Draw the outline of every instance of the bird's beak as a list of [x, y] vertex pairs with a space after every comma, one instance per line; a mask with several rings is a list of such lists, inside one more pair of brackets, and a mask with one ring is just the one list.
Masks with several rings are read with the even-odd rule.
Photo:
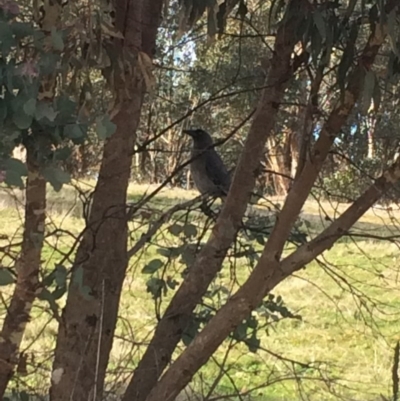
[[181, 131], [185, 134], [189, 135], [189, 136], [193, 137], [193, 136], [195, 132], [195, 130], [192, 130], [189, 129]]

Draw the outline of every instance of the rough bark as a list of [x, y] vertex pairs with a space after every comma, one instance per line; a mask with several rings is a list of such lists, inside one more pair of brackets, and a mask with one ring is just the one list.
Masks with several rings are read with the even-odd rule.
[[[117, 127], [116, 132], [106, 141], [97, 184], [93, 196], [93, 202], [85, 233], [76, 255], [66, 306], [63, 312], [58, 334], [50, 395], [51, 400], [57, 401], [68, 400], [99, 400], [102, 396], [105, 374], [114, 335], [121, 290], [128, 262], [127, 242], [126, 194], [129, 181], [136, 130], [138, 126], [145, 87], [143, 78], [139, 73], [140, 69], [136, 65], [133, 74], [126, 73], [126, 77], [115, 75], [115, 91], [117, 95], [117, 113], [113, 119]], [[154, 53], [156, 35], [161, 16], [162, 0], [118, 0], [116, 4], [116, 26], [124, 35], [124, 41], [115, 43], [121, 56], [123, 51], [144, 52], [151, 58]], [[83, 271], [83, 285], [90, 287], [90, 296], [83, 294], [75, 281], [79, 273]]]
[[19, 352], [26, 326], [29, 321], [33, 302], [38, 291], [39, 273], [44, 236], [46, 201], [46, 183], [39, 173], [39, 169], [35, 161], [33, 150], [27, 149], [27, 160], [28, 174], [25, 191], [26, 195], [24, 229], [20, 255], [16, 263], [17, 280], [11, 301], [7, 311], [0, 336], [0, 399], [2, 399], [9, 381], [12, 377], [19, 360]]
[[[24, 230], [20, 256], [16, 263], [17, 280], [10, 305], [7, 311], [0, 337], [0, 399], [1, 399], [12, 376], [19, 357], [19, 351], [26, 326], [29, 321], [33, 302], [38, 292], [39, 274], [44, 237], [46, 210], [46, 183], [40, 172], [40, 167], [36, 159], [37, 155], [35, 147], [27, 140], [24, 156], [23, 148], [19, 148], [22, 159], [26, 156], [26, 161], [28, 172], [25, 192], [26, 196]], [[57, 29], [60, 25], [60, 15], [61, 3], [57, 0], [52, 3], [43, 6], [41, 15], [37, 22], [47, 39], [52, 29]], [[54, 72], [42, 77], [39, 96], [43, 101], [53, 101], [56, 78]], [[37, 132], [32, 132], [35, 138], [47, 133]]]
[[379, 198], [396, 183], [400, 181], [400, 158], [396, 163], [370, 186], [341, 216], [312, 241], [303, 245], [272, 269], [267, 266], [263, 266], [264, 270], [272, 270], [268, 280], [265, 280], [265, 274], [259, 269], [238, 293], [233, 296], [194, 340], [161, 379], [159, 383], [146, 400], [151, 401], [161, 400], [172, 401], [190, 380], [194, 372], [207, 361], [210, 356], [217, 348], [223, 340], [246, 316], [257, 305], [253, 291], [257, 291], [262, 287], [260, 299], [275, 288], [278, 284], [311, 261], [331, 246], [350, 229]]
[[[294, 271], [294, 266], [300, 267], [307, 263], [306, 259], [296, 261], [291, 268], [286, 267], [286, 273], [282, 272], [281, 254], [289, 234], [328, 154], [330, 148], [335, 138], [348, 117], [358, 98], [363, 87], [363, 79], [366, 69], [370, 68], [385, 37], [384, 27], [376, 25], [360, 58], [358, 65], [350, 76], [349, 84], [345, 92], [343, 101], [339, 101], [321, 131], [320, 137], [311, 152], [299, 177], [294, 184], [288, 196], [258, 263], [248, 280], [216, 315], [163, 376], [145, 401], [173, 400], [188, 383], [192, 377], [209, 358], [228, 335], [262, 300], [265, 295], [278, 283]], [[348, 214], [350, 220], [361, 216], [365, 208], [371, 204], [373, 196], [368, 194], [368, 201], [364, 200], [353, 207]], [[383, 189], [400, 176], [400, 168], [397, 164], [391, 173], [385, 175]], [[239, 164], [235, 179], [240, 177], [244, 167]], [[336, 224], [337, 234], [343, 235], [340, 224]], [[255, 150], [260, 144], [254, 143], [251, 150]], [[319, 253], [328, 247], [328, 242], [325, 247], [319, 247]], [[303, 249], [310, 248], [308, 243]]]
[[289, 7], [291, 11], [278, 30], [274, 55], [271, 61], [270, 71], [266, 80], [266, 88], [263, 92], [238, 164], [229, 194], [208, 242], [199, 254], [189, 273], [169, 305], [163, 317], [157, 326], [155, 333], [136, 370], [123, 398], [124, 401], [144, 401], [169, 362], [194, 309], [206, 291], [210, 283], [221, 267], [222, 262], [235, 237], [251, 193], [264, 149], [266, 141], [273, 127], [275, 119], [288, 79], [292, 76], [293, 72], [290, 62], [293, 49], [296, 42], [296, 27], [305, 11], [301, 10], [304, 4], [302, 0], [292, 0]]

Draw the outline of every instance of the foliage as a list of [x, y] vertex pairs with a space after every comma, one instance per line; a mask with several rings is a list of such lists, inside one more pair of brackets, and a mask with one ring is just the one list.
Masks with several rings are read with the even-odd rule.
[[[165, 297], [171, 298], [169, 292], [175, 292], [181, 281], [185, 278], [204, 242], [204, 238], [207, 233], [206, 229], [208, 222], [203, 219], [196, 221], [193, 215], [189, 213], [171, 221], [167, 229], [168, 233], [173, 237], [174, 246], [159, 247], [156, 253], [162, 257], [157, 257], [146, 263], [142, 270], [143, 274], [151, 276], [146, 282], [147, 290], [153, 298], [158, 316], [161, 312], [160, 308]], [[289, 310], [284, 303], [282, 297], [270, 294], [267, 300], [263, 301], [254, 314], [243, 322], [232, 334], [232, 339], [247, 346], [251, 352], [257, 352], [260, 344], [260, 333], [271, 323], [287, 318], [301, 318]], [[231, 294], [231, 290], [224, 285], [224, 279], [222, 275], [217, 275], [204, 297], [202, 302], [196, 309], [187, 328], [182, 332], [182, 340], [185, 345], [189, 345], [192, 340], [204, 327], [227, 300]], [[252, 268], [259, 257], [261, 250], [256, 244], [264, 244], [264, 237], [269, 234], [260, 230], [266, 221], [271, 221], [271, 217], [266, 216], [251, 216], [246, 221], [246, 229], [238, 237], [232, 257], [237, 261]], [[180, 266], [178, 275], [173, 275], [171, 271], [176, 266]], [[181, 268], [182, 264], [185, 268]]]
[[[285, 338], [284, 328], [294, 336], [303, 321], [292, 290], [282, 296], [275, 285], [285, 278], [284, 253], [320, 256], [319, 245], [351, 234], [348, 227], [337, 226], [335, 232], [317, 243], [324, 228], [299, 213], [309, 192], [297, 187], [289, 192], [302, 163], [308, 162], [310, 176], [318, 173], [319, 152], [311, 152], [319, 138], [336, 141], [312, 194], [332, 200], [355, 200], [396, 159], [399, 140], [396, 114], [399, 65], [397, 10], [386, 15], [381, 1], [304, 2], [307, 6], [293, 32], [295, 46], [285, 93], [280, 112], [261, 166], [250, 171], [259, 179], [251, 200], [270, 202], [266, 211], [255, 207], [242, 219], [238, 236], [231, 228], [217, 235], [212, 230], [215, 220], [205, 218], [195, 204], [165, 211], [165, 204], [155, 208], [155, 194], [168, 184], [188, 187], [190, 178], [182, 167], [189, 148], [180, 131], [189, 124], [207, 127], [224, 146], [223, 158], [233, 171], [237, 166], [260, 94], [272, 89], [263, 87], [270, 66], [268, 59], [277, 57], [272, 48], [281, 18], [298, 20], [282, 0], [256, 4], [249, 1], [189, 1], [171, 3], [162, 23], [154, 63], [157, 68], [153, 77], [151, 57], [132, 46], [120, 59], [115, 40], [128, 40], [103, 18], [103, 4], [69, 4], [71, 15], [64, 11], [61, 26], [43, 27], [39, 20], [22, 15], [13, 1], [0, 4], [0, 82], [2, 94], [0, 101], [0, 175], [10, 187], [23, 187], [24, 177], [32, 171], [23, 162], [10, 156], [14, 148], [21, 144], [30, 152], [43, 178], [58, 192], [74, 176], [84, 175], [102, 162], [103, 180], [96, 186], [105, 194], [109, 188], [126, 191], [118, 170], [107, 170], [108, 163], [124, 157], [124, 174], [133, 153], [133, 179], [139, 182], [164, 183], [153, 192], [140, 193], [125, 213], [125, 194], [108, 191], [109, 199], [97, 199], [79, 236], [74, 229], [61, 231], [50, 218], [44, 239], [60, 253], [60, 259], [45, 255], [49, 266], [40, 266], [41, 280], [36, 291], [38, 305], [63, 327], [66, 312], [60, 320], [61, 306], [67, 295], [85, 306], [67, 323], [76, 328], [76, 321], [97, 325], [97, 314], [128, 301], [119, 299], [126, 268], [130, 257], [137, 269], [130, 284], [146, 290], [144, 312], [134, 309], [138, 323], [122, 340], [134, 348], [148, 337], [164, 320], [179, 328], [178, 336], [187, 351], [174, 348], [178, 357], [193, 350], [204, 329], [241, 294], [250, 314], [234, 323], [235, 309], [226, 321], [223, 348], [249, 351], [254, 358], [267, 355], [264, 345], [279, 348], [273, 339]], [[131, 67], [138, 68], [149, 92], [145, 98], [138, 129], [126, 142], [118, 136], [118, 146], [107, 148], [118, 128], [106, 112], [110, 103], [116, 116], [134, 93], [122, 94], [125, 85], [113, 86], [116, 80], [130, 79]], [[164, 314], [165, 308], [188, 280], [198, 274], [196, 284], [206, 280], [207, 266], [197, 262], [210, 237], [216, 242], [232, 235], [231, 245], [213, 249], [215, 260], [227, 251], [223, 266], [218, 267], [191, 312], [181, 317], [181, 303], [176, 314]], [[337, 283], [338, 292], [331, 296], [337, 308], [345, 290], [361, 305], [351, 317], [373, 327], [377, 303], [357, 287], [369, 284], [347, 273], [348, 261], [340, 274], [323, 258], [316, 261], [325, 268], [328, 278]], [[7, 254], [5, 266], [0, 266], [0, 286], [9, 291], [19, 276], [17, 261], [20, 244], [8, 233], [0, 249]], [[283, 365], [288, 362], [296, 384], [310, 376], [325, 377], [313, 355], [294, 361], [269, 352]], [[389, 40], [381, 50], [375, 65], [369, 65], [369, 56], [362, 53], [371, 31], [381, 24], [387, 24]], [[210, 393], [227, 382], [239, 397], [249, 395], [235, 386], [228, 370], [213, 360], [220, 370], [214, 382], [207, 378]], [[280, 195], [277, 177], [284, 177], [289, 200], [283, 208], [264, 196], [267, 189]], [[131, 374], [132, 356], [126, 362], [116, 361], [115, 377]], [[248, 277], [258, 277], [257, 303], [248, 294]], [[289, 379], [277, 371], [269, 358], [267, 366], [272, 382]], [[114, 331], [113, 316], [98, 314], [107, 327], [107, 335]], [[166, 364], [176, 355], [160, 353], [150, 345], [149, 350]], [[349, 92], [358, 101], [345, 126], [341, 120], [354, 105], [348, 102]], [[307, 291], [313, 314], [320, 306], [314, 298], [315, 288]], [[328, 213], [321, 207], [325, 222], [338, 221], [335, 210]], [[129, 305], [119, 320], [131, 328]], [[88, 352], [85, 368], [96, 358], [88, 351], [96, 341], [82, 347]], [[102, 348], [102, 330], [90, 330], [91, 334]], [[162, 348], [174, 334], [168, 332], [158, 341]], [[101, 293], [93, 288], [100, 283], [113, 282]], [[86, 259], [71, 260], [77, 246]], [[274, 293], [262, 291], [270, 277]], [[296, 345], [291, 344], [281, 355], [295, 353]], [[100, 143], [105, 141], [104, 160], [100, 160]], [[355, 65], [365, 67], [357, 77], [353, 74]], [[302, 271], [298, 274], [311, 282], [314, 277]], [[336, 115], [332, 113], [344, 98], [344, 106]], [[395, 187], [386, 199], [397, 200]], [[68, 237], [67, 245], [60, 245], [58, 237]], [[397, 245], [392, 224], [387, 230]], [[121, 258], [112, 265], [115, 248]], [[180, 318], [189, 320], [187, 326], [180, 328]], [[328, 121], [333, 132], [322, 132]], [[376, 278], [389, 273], [373, 270]], [[194, 372], [190, 366], [184, 376], [189, 378]], [[105, 367], [109, 355], [101, 354]], [[304, 264], [293, 268], [292, 273], [304, 268]], [[330, 315], [325, 324], [334, 325]], [[209, 46], [216, 34], [219, 41]], [[132, 250], [124, 254], [127, 242]], [[234, 8], [237, 14], [226, 19]], [[268, 263], [260, 264], [261, 254]], [[267, 135], [258, 127], [260, 137]], [[121, 104], [111, 101], [125, 99]]]
[[6, 171], [5, 182], [11, 186], [23, 186], [22, 177], [27, 176], [27, 171], [21, 162], [10, 157], [15, 147], [22, 145], [26, 148], [31, 149], [45, 179], [57, 190], [70, 180], [70, 175], [64, 168], [76, 146], [85, 144], [89, 137], [90, 127], [96, 125], [96, 131], [99, 139], [103, 140], [115, 132], [115, 125], [110, 121], [108, 116], [98, 112], [92, 116], [88, 100], [92, 95], [88, 90], [88, 79], [83, 80], [84, 75], [90, 76], [90, 70], [84, 65], [73, 63], [81, 49], [69, 45], [71, 37], [75, 35], [74, 26], [66, 25], [58, 30], [53, 27], [50, 32], [43, 29], [34, 22], [20, 22], [27, 15], [21, 15], [18, 5], [10, 0], [0, 10], [1, 47], [0, 72], [0, 81], [2, 96], [0, 100], [0, 122], [1, 128], [0, 141], [1, 147], [0, 168]]
[[[218, 374], [218, 363], [223, 364], [226, 349], [232, 340], [236, 344], [229, 352], [225, 368], [231, 372], [232, 382], [225, 375], [215, 389], [220, 394], [232, 394], [234, 384], [243, 391], [253, 389], [254, 397], [273, 397], [276, 393], [291, 399], [296, 397], [298, 388], [288, 382], [277, 381], [261, 387], [266, 380], [292, 374], [291, 365], [279, 356], [303, 363], [312, 363], [308, 368], [298, 369], [298, 377], [304, 393], [313, 392], [331, 401], [336, 397], [328, 392], [324, 380], [329, 383], [330, 375], [343, 379], [348, 385], [343, 389], [338, 382], [329, 384], [346, 396], [357, 396], [360, 392], [377, 393], [387, 391], [390, 372], [391, 346], [397, 335], [396, 324], [389, 316], [397, 317], [396, 248], [387, 242], [354, 237], [336, 245], [323, 257], [327, 267], [322, 270], [314, 262], [295, 277], [282, 284], [275, 292], [274, 303], [281, 296], [294, 316], [301, 315], [303, 320], [287, 318], [267, 308], [257, 310], [254, 317], [258, 322], [257, 331], [261, 342], [256, 354], [248, 352], [252, 336], [251, 326], [247, 330], [249, 343], [228, 339], [195, 379], [190, 387], [198, 394], [210, 387]], [[165, 250], [174, 245], [175, 236], [161, 234], [149, 243], [139, 262], [134, 257], [121, 298], [121, 314], [117, 325], [116, 346], [112, 349], [109, 371], [106, 381], [108, 392], [119, 393], [128, 376], [121, 377], [121, 366], [134, 366], [157, 322], [154, 318], [154, 299], [145, 289], [149, 274], [142, 274], [136, 265], [143, 266], [156, 258], [167, 260], [158, 250]], [[49, 210], [50, 226], [44, 251], [43, 280], [51, 293], [64, 284], [64, 269], [58, 266], [73, 246], [83, 224], [81, 217], [67, 214], [74, 204], [75, 196], [68, 184], [57, 194], [52, 191], [49, 195], [49, 204], [58, 206]], [[51, 370], [51, 358], [54, 351], [54, 335], [57, 325], [48, 307], [49, 300], [36, 299], [23, 346], [28, 358], [28, 376], [17, 375], [11, 388], [32, 388], [31, 392], [46, 391], [47, 376]], [[235, 281], [241, 283], [248, 273], [250, 261], [244, 257], [236, 260], [236, 265], [227, 263], [222, 274], [212, 287], [204, 303], [212, 306], [211, 310], [224, 302]], [[360, 232], [373, 232], [384, 237], [398, 230], [381, 208], [376, 208], [365, 216], [359, 227]], [[20, 220], [12, 202], [8, 201], [9, 207], [0, 210], [1, 221], [0, 238], [8, 234], [14, 251], [18, 251], [18, 237], [12, 237], [19, 226]], [[313, 222], [314, 230], [320, 231], [319, 208], [311, 201], [305, 205], [305, 218]], [[153, 205], [162, 211], [168, 204], [173, 205], [179, 201], [172, 189], [154, 200]], [[178, 274], [171, 280], [181, 281], [180, 273], [187, 267], [176, 258], [177, 263], [168, 265], [167, 275]], [[143, 222], [138, 219], [132, 225], [132, 244], [147, 230], [146, 226], [139, 228]], [[131, 187], [128, 198], [137, 199], [147, 186]], [[331, 214], [342, 205], [323, 201], [321, 208]], [[336, 285], [335, 277], [339, 280], [348, 280], [356, 283], [353, 289]], [[385, 313], [382, 317], [378, 311], [371, 316], [368, 310], [378, 303]], [[56, 310], [60, 311], [65, 301], [65, 295], [55, 301], [60, 304]], [[1, 292], [5, 298], [12, 287], [2, 287]], [[370, 363], [378, 349], [380, 356], [374, 364]], [[170, 221], [162, 232], [169, 232], [168, 228], [174, 226], [174, 221]], [[321, 360], [321, 378], [315, 369]], [[305, 370], [308, 380], [301, 381], [300, 377]], [[168, 294], [163, 299], [163, 306], [171, 299]], [[390, 344], [377, 341], [382, 335]], [[53, 226], [59, 227], [58, 233], [51, 233]], [[192, 224], [201, 225], [196, 216]], [[183, 220], [177, 219], [177, 224], [184, 226]], [[135, 346], [131, 346], [134, 332]], [[195, 316], [203, 309], [200, 305]], [[184, 195], [190, 200], [191, 193]], [[218, 294], [225, 297], [218, 300]], [[69, 270], [69, 261], [65, 265]], [[360, 254], [360, 246], [364, 252]]]

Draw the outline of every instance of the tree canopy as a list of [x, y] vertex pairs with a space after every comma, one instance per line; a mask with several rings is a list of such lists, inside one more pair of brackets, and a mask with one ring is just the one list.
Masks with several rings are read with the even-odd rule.
[[[116, 399], [142, 401], [172, 400], [191, 389], [185, 398], [249, 400], [292, 397], [359, 399], [362, 393], [373, 399], [376, 392], [365, 385], [346, 386], [346, 363], [328, 360], [329, 346], [318, 361], [294, 343], [283, 349], [285, 334], [307, 329], [308, 308], [304, 313], [296, 304], [301, 286], [285, 292], [284, 288], [299, 278], [310, 284], [308, 296], [310, 308], [316, 288], [333, 303], [315, 322], [330, 326], [354, 307], [353, 324], [388, 343], [385, 399], [397, 400], [399, 348], [392, 337], [399, 311], [391, 291], [398, 289], [397, 270], [400, 165], [398, 103], [400, 63], [400, 6], [396, 0], [269, 0], [183, 0], [116, 0], [112, 2], [0, 1], [0, 203], [4, 202], [4, 232], [0, 231], [0, 284], [2, 291], [0, 313], [0, 397], [11, 400], [48, 395], [51, 401]], [[186, 128], [203, 128], [212, 134], [216, 147], [232, 176], [230, 191], [223, 201], [198, 196], [189, 172], [190, 144], [182, 133]], [[374, 246], [386, 246], [384, 256], [374, 256]], [[328, 290], [317, 272], [335, 284]], [[382, 394], [382, 375], [375, 383]], [[326, 260], [337, 249], [336, 262]]]

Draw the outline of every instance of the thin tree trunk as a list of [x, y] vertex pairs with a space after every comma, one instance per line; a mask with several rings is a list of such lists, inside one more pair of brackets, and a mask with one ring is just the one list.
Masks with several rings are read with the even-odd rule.
[[26, 326], [29, 321], [33, 302], [38, 291], [39, 273], [44, 236], [46, 201], [46, 181], [40, 176], [38, 167], [36, 163], [33, 149], [27, 148], [27, 159], [28, 175], [26, 185], [26, 196], [24, 230], [21, 251], [15, 267], [17, 278], [13, 295], [9, 306], [6, 315], [0, 336], [0, 400], [3, 396], [9, 381], [12, 377], [19, 358], [19, 352]]
[[368, 145], [367, 156], [368, 159], [373, 159], [375, 156], [375, 136], [376, 124], [377, 120], [375, 115], [371, 113], [367, 118], [367, 141]]
[[378, 179], [334, 222], [312, 241], [303, 245], [281, 262], [275, 262], [272, 266], [261, 262], [249, 279], [241, 288], [220, 310], [204, 329], [192, 342], [165, 374], [151, 393], [145, 401], [173, 400], [189, 382], [195, 372], [203, 365], [216, 350], [221, 343], [253, 309], [257, 307], [263, 298], [280, 283], [328, 249], [352, 227], [377, 200], [396, 183], [400, 181], [400, 158], [396, 163]]
[[266, 172], [272, 179], [275, 195], [282, 196], [286, 195], [290, 187], [291, 180], [290, 179], [290, 146], [288, 146], [289, 138], [290, 134], [287, 131], [282, 134], [284, 135], [283, 142], [284, 142], [283, 146], [277, 141], [275, 137], [268, 137], [268, 152], [267, 161], [271, 171]]
[[[139, 122], [144, 92], [144, 80], [139, 74], [139, 68], [133, 68], [136, 74], [126, 76], [124, 81], [118, 74], [122, 72], [115, 71], [117, 102], [119, 111], [113, 120], [117, 127], [116, 132], [106, 141], [98, 180], [93, 196], [93, 202], [86, 231], [76, 255], [66, 306], [63, 312], [58, 334], [50, 393], [50, 399], [54, 401], [89, 400], [101, 400], [106, 370], [116, 325], [120, 296], [128, 262], [127, 251], [127, 235], [126, 198], [135, 140], [135, 133]], [[116, 4], [116, 26], [124, 35], [124, 47], [145, 52], [150, 58], [154, 54], [155, 40], [158, 27], [161, 17], [162, 0], [118, 0]], [[80, 283], [90, 289], [90, 294], [82, 293]], [[77, 282], [78, 277], [83, 273], [83, 283]]]
[[[255, 180], [255, 175], [264, 152], [265, 143], [273, 127], [276, 115], [288, 81], [293, 74], [293, 69], [290, 64], [291, 55], [297, 39], [295, 34], [296, 26], [302, 19], [303, 12], [301, 9], [304, 4], [302, 0], [291, 0], [285, 24], [280, 25], [277, 36], [274, 55], [271, 61], [271, 68], [264, 87], [269, 89], [264, 90], [247, 139], [245, 148], [241, 156], [229, 194], [209, 240], [197, 257], [186, 278], [170, 303], [163, 317], [156, 327], [155, 333], [133, 376], [122, 401], [144, 401], [155, 386], [158, 380], [168, 363], [190, 319], [194, 309], [206, 291], [210, 283], [220, 269], [224, 258], [235, 237], [247, 205]], [[161, 394], [156, 401], [168, 400]]]
[[[363, 86], [365, 71], [370, 68], [385, 37], [384, 28], [377, 24], [362, 54], [358, 65], [349, 78], [349, 84], [345, 92], [344, 101], [337, 104], [321, 131], [320, 136], [310, 154], [299, 177], [294, 183], [258, 263], [247, 281], [211, 320], [163, 376], [151, 392], [145, 401], [173, 400], [188, 383], [192, 377], [209, 358], [231, 331], [235, 329], [262, 300], [265, 295], [278, 283], [309, 261], [308, 258], [291, 260], [288, 266], [280, 262], [283, 248], [294, 224], [322, 167], [335, 138], [346, 121], [358, 98]], [[378, 187], [373, 186], [361, 200], [351, 207], [343, 220], [336, 221], [332, 225], [337, 238], [344, 234], [349, 224], [353, 224], [370, 206], [373, 201], [396, 180], [400, 179], [400, 166], [398, 165], [382, 177], [383, 183], [378, 183]], [[239, 163], [232, 188], [238, 187], [238, 193], [231, 191], [227, 198], [225, 207], [222, 213], [228, 209], [228, 204], [233, 204], [240, 195], [240, 186], [245, 184], [246, 175], [242, 176], [244, 166]], [[255, 143], [249, 149], [249, 141], [245, 146], [244, 152], [252, 153], [262, 145], [260, 141]], [[322, 249], [317, 241], [312, 243], [321, 252], [329, 246], [331, 237], [327, 237]], [[309, 255], [315, 255], [313, 248], [308, 243], [301, 248]]]
[[[37, 150], [28, 141], [25, 145], [26, 161], [28, 172], [26, 184], [25, 217], [23, 239], [20, 256], [16, 263], [17, 280], [10, 305], [7, 311], [0, 337], [0, 400], [2, 398], [19, 358], [19, 352], [26, 326], [29, 321], [33, 303], [39, 289], [39, 274], [45, 229], [46, 207], [46, 182], [40, 174], [40, 166], [37, 161]], [[41, 16], [37, 22], [44, 34], [48, 37], [53, 29], [59, 28], [60, 22], [60, 15], [61, 3], [56, 0], [52, 3], [44, 5]], [[42, 78], [40, 93], [41, 100], [52, 102], [54, 95], [55, 75], [51, 73]], [[35, 132], [32, 127], [33, 139], [47, 133]]]

